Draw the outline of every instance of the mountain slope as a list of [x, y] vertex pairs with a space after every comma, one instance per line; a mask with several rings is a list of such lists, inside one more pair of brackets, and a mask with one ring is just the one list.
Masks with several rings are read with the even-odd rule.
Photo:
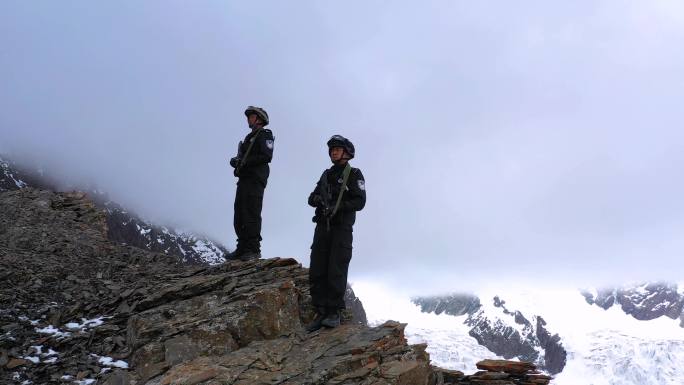
[[[115, 242], [134, 246], [151, 251], [160, 252], [180, 258], [186, 263], [197, 264], [215, 264], [224, 262], [227, 249], [219, 243], [198, 235], [185, 233], [179, 233], [166, 227], [156, 225], [142, 219], [135, 214], [109, 199], [106, 193], [94, 189], [87, 192], [97, 206], [105, 210], [107, 214], [106, 219], [109, 239]], [[0, 158], [0, 191], [9, 191], [28, 187], [55, 190], [53, 181], [41, 172], [29, 172], [8, 161]]]
[[474, 375], [432, 367], [424, 344], [409, 345], [405, 337], [405, 324], [391, 321], [372, 327], [347, 322], [339, 327], [306, 333], [303, 328], [314, 316], [308, 285], [308, 271], [290, 257], [229, 262], [214, 266], [195, 266], [182, 263], [175, 257], [113, 242], [107, 238], [106, 214], [82, 193], [59, 193], [27, 187], [0, 193], [0, 383], [7, 384], [149, 385], [192, 384], [203, 385], [236, 384], [447, 385], [548, 384], [550, 378], [536, 372], [533, 364], [516, 362], [480, 361], [475, 364], [482, 370]]
[[349, 323], [329, 333], [304, 334], [302, 326], [314, 318], [308, 288], [308, 271], [293, 259], [266, 259], [244, 262], [234, 261], [215, 266], [195, 266], [182, 263], [176, 257], [113, 242], [107, 238], [106, 214], [82, 193], [59, 193], [27, 187], [0, 193], [0, 384], [92, 383], [121, 384], [197, 383], [216, 378], [213, 383], [258, 383], [267, 377], [279, 384], [290, 377], [293, 383], [328, 383], [335, 379], [355, 378], [392, 384], [426, 383], [432, 374], [423, 346], [408, 346], [404, 337], [404, 325], [394, 322], [375, 328]]

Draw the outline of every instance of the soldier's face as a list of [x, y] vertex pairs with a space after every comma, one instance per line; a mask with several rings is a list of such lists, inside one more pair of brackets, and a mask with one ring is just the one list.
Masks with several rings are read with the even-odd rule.
[[330, 150], [329, 154], [332, 162], [336, 162], [340, 161], [343, 157], [344, 153], [344, 149], [341, 147], [334, 147]]
[[258, 120], [258, 118], [256, 114], [249, 114], [247, 117], [247, 121], [248, 125], [250, 128], [257, 124]]

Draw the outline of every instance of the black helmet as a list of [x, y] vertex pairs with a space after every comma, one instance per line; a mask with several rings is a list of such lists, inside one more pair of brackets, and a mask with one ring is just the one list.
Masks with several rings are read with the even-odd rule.
[[267, 113], [263, 108], [252, 106], [248, 106], [246, 110], [245, 111], [245, 116], [249, 116], [251, 114], [255, 114], [262, 120], [263, 124], [263, 126], [265, 126], [269, 124], [269, 118]]
[[346, 138], [340, 135], [334, 135], [328, 140], [327, 145], [330, 151], [334, 147], [340, 147], [344, 148], [345, 152], [350, 156], [349, 160], [350, 159], [354, 158], [355, 154], [355, 150], [354, 146], [352, 142]]

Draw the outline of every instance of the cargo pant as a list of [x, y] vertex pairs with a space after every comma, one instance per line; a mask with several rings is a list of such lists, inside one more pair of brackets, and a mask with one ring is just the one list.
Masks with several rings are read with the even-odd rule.
[[325, 223], [316, 224], [311, 252], [309, 272], [310, 291], [313, 306], [331, 311], [345, 308], [344, 296], [346, 290], [348, 269], [352, 254], [353, 231], [351, 226], [347, 225], [330, 226], [329, 232]]
[[261, 214], [265, 187], [259, 181], [248, 179], [240, 179], [237, 185], [234, 207], [234, 227], [237, 238], [237, 250], [242, 251], [260, 252], [261, 232], [262, 219]]

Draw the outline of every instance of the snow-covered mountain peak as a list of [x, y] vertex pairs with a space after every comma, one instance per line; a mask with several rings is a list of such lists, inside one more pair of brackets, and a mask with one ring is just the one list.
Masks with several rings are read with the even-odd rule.
[[582, 293], [587, 303], [607, 309], [615, 305], [621, 307], [624, 312], [640, 320], [649, 320], [664, 316], [674, 319], [681, 317], [684, 310], [684, 289], [681, 284], [676, 284], [660, 282], [645, 282], [609, 288], [583, 290]]
[[[557, 348], [562, 347], [567, 360], [561, 372], [556, 375], [552, 383], [558, 385], [681, 385], [683, 376], [680, 367], [684, 359], [684, 328], [679, 327], [680, 320], [662, 316], [647, 321], [638, 319], [622, 310], [622, 305], [605, 308], [587, 302], [587, 292], [596, 298], [600, 292], [617, 293], [626, 288], [603, 290], [590, 289], [581, 291], [571, 288], [566, 289], [491, 287], [468, 296], [449, 295], [438, 297], [414, 298], [411, 304], [407, 299], [387, 301], [392, 295], [392, 290], [358, 281], [353, 288], [364, 304], [369, 317], [376, 319], [400, 319], [408, 321], [407, 338], [413, 342], [428, 342], [428, 352], [436, 357], [439, 366], [462, 371], [469, 359], [461, 354], [475, 341], [491, 350], [513, 346], [525, 341], [525, 347], [519, 351], [531, 348], [541, 356], [558, 355]], [[667, 292], [674, 286], [681, 295], [681, 285], [652, 285], [637, 284], [627, 291], [635, 295], [619, 297], [624, 301], [650, 298], [656, 286]], [[528, 333], [530, 329], [551, 331], [558, 339], [558, 345], [548, 345], [550, 333], [542, 336], [538, 345], [548, 347], [544, 351], [536, 349], [533, 341], [525, 340], [525, 336], [539, 337], [539, 333]], [[450, 316], [446, 311], [461, 311], [463, 303], [473, 303], [473, 298], [480, 299], [477, 309], [461, 316]], [[419, 309], [425, 312], [422, 317], [410, 314]], [[450, 307], [451, 300], [456, 301], [456, 307]], [[468, 320], [474, 323], [474, 327], [468, 326]], [[434, 309], [444, 310], [439, 315]], [[491, 352], [491, 356], [504, 356]]]

